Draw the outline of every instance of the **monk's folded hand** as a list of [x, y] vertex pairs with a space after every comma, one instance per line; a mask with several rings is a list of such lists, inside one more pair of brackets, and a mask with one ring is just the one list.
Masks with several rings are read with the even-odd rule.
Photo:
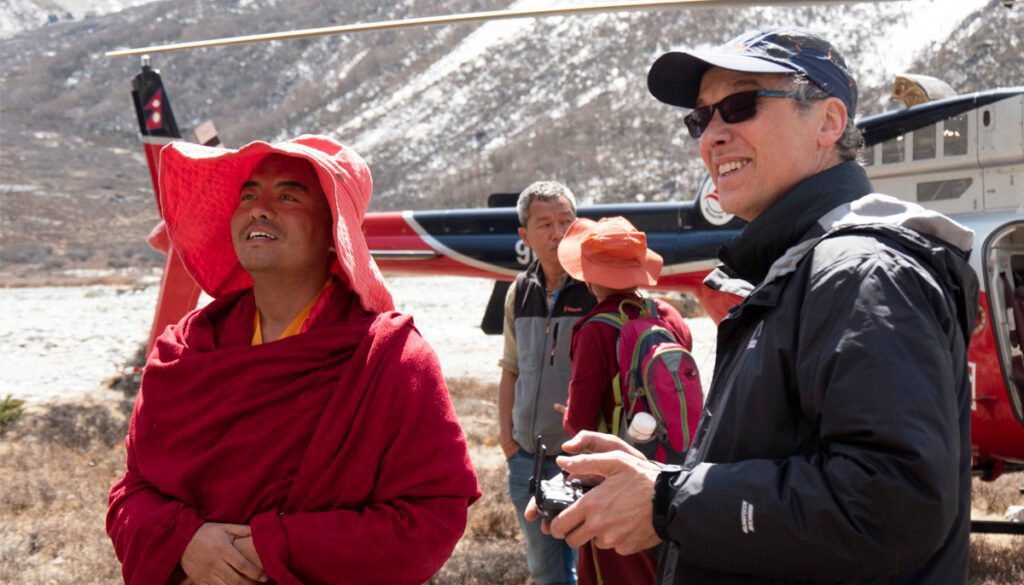
[[196, 583], [205, 583], [231, 585], [251, 585], [268, 581], [267, 577], [261, 568], [247, 559], [233, 543], [238, 539], [251, 538], [251, 529], [245, 525], [218, 523], [205, 523], [196, 532], [187, 546], [181, 560], [182, 570]]
[[557, 458], [557, 463], [573, 477], [602, 477], [600, 484], [586, 493], [551, 522], [549, 528], [551, 536], [564, 539], [571, 547], [578, 547], [591, 540], [599, 549], [614, 549], [619, 555], [629, 555], [655, 546], [661, 542], [654, 529], [652, 519], [652, 496], [655, 482], [661, 470], [644, 458], [635, 456], [630, 450], [618, 448], [604, 452]]
[[236, 549], [250, 562], [262, 570], [263, 566], [254, 546], [254, 542], [252, 536], [245, 536], [247, 537], [236, 538], [233, 542]]

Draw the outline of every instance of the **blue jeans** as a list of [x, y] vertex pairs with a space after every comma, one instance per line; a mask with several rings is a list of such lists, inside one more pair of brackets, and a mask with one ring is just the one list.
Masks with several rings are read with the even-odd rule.
[[[510, 496], [516, 510], [519, 523], [525, 535], [528, 568], [533, 581], [538, 585], [576, 585], [576, 551], [563, 541], [542, 533], [540, 529], [540, 520], [527, 521], [524, 516], [525, 509], [532, 496], [529, 492], [529, 480], [533, 473], [534, 456], [520, 448], [507, 462], [509, 470], [508, 477]], [[546, 458], [543, 467], [543, 478], [548, 479], [561, 472], [553, 458]]]

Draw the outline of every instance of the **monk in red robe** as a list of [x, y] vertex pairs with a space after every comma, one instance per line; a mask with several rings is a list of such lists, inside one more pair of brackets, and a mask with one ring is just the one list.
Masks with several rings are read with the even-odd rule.
[[257, 142], [235, 151], [175, 143], [162, 150], [160, 163], [161, 209], [171, 241], [196, 282], [216, 300], [162, 333], [148, 359], [127, 437], [127, 473], [111, 490], [107, 527], [128, 584], [368, 583], [423, 583], [441, 567], [465, 529], [467, 507], [479, 496], [476, 478], [435, 355], [414, 327], [411, 318], [397, 313], [359, 229], [373, 186], [367, 166], [353, 151], [324, 137], [305, 136], [275, 145]]

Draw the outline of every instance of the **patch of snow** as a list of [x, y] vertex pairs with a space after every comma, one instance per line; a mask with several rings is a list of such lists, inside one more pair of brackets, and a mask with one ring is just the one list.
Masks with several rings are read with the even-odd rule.
[[[361, 133], [353, 146], [358, 151], [374, 151], [377, 144], [403, 135], [408, 127], [410, 117], [417, 118], [417, 113], [426, 110], [426, 105], [435, 105], [437, 101], [427, 101], [421, 96], [431, 88], [437, 86], [440, 80], [457, 73], [461, 66], [478, 60], [485, 61], [493, 54], [495, 46], [507, 43], [535, 25], [535, 21], [530, 18], [487, 22], [469, 35], [450, 53], [430, 66], [427, 70], [390, 95], [387, 99], [362, 112], [335, 130], [337, 135], [346, 135], [360, 128], [373, 126], [374, 131]], [[526, 9], [548, 6], [552, 3], [538, 0], [527, 0], [511, 5], [509, 9]], [[435, 119], [433, 125], [439, 131], [445, 127]], [[444, 97], [435, 95], [435, 100]], [[407, 104], [418, 104], [411, 107]]]
[[6, 0], [0, 8], [0, 38], [10, 37], [20, 32], [33, 29], [50, 24], [82, 19], [88, 17], [116, 12], [149, 3], [156, 0]]
[[581, 108], [597, 97], [606, 92], [606, 88], [602, 86], [595, 86], [577, 97], [574, 104], [576, 108]]
[[[142, 287], [108, 286], [22, 288], [0, 289], [0, 305], [5, 307], [8, 318], [0, 320], [0, 395], [36, 401], [77, 396], [96, 391], [102, 380], [120, 373], [147, 337], [158, 293], [157, 278], [145, 279]], [[497, 381], [500, 375], [497, 363], [502, 350], [502, 335], [484, 335], [479, 324], [493, 288], [493, 281], [478, 278], [389, 276], [386, 280], [398, 311], [412, 315], [418, 330], [438, 355], [443, 373], [448, 378], [468, 377], [486, 381]], [[693, 335], [695, 356], [704, 386], [709, 387], [714, 364], [716, 327], [709, 318], [685, 319]], [[210, 300], [205, 294], [200, 301], [200, 307]]]
[[1024, 523], [1024, 505], [1013, 505], [1008, 507], [1003, 517], [1011, 522], [1018, 523]]
[[58, 396], [81, 394], [95, 389], [103, 379], [118, 374], [148, 335], [148, 322], [152, 317], [157, 291], [155, 286], [136, 291], [104, 286], [88, 287], [57, 287], [0, 289], [0, 302], [5, 308], [6, 318], [0, 321], [0, 394], [31, 400], [41, 400]]
[[906, 69], [918, 58], [937, 49], [937, 44], [943, 41], [964, 24], [964, 20], [971, 14], [987, 5], [987, 0], [927, 0], [922, 2], [917, 2], [912, 13], [907, 14], [906, 18], [897, 20], [882, 34], [874, 35], [871, 41], [877, 44], [869, 50], [861, 53], [858, 68], [863, 72], [859, 81], [860, 85], [890, 86], [896, 74], [915, 72]]
[[[345, 79], [351, 70], [363, 60], [369, 53], [370, 49], [364, 49], [351, 59], [345, 62], [341, 68], [329, 78], [329, 83], [332, 88], [337, 88], [341, 80]], [[344, 96], [340, 96], [330, 102], [325, 106], [325, 110], [329, 112], [336, 113], [341, 111]]]
[[38, 186], [29, 184], [0, 184], [0, 193], [12, 193], [33, 192], [38, 190]]

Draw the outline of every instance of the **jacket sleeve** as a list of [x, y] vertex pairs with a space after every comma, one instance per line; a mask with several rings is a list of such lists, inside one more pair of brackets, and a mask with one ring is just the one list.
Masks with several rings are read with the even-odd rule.
[[379, 404], [354, 424], [354, 431], [373, 445], [380, 462], [371, 496], [366, 504], [348, 508], [294, 513], [264, 512], [251, 520], [254, 542], [267, 575], [280, 584], [320, 583], [411, 584], [423, 583], [441, 568], [465, 530], [468, 506], [480, 495], [461, 428], [456, 420], [436, 356], [417, 334], [411, 336], [398, 355], [392, 353], [382, 361], [385, 371], [371, 386], [369, 396]]
[[127, 441], [127, 473], [110, 491], [106, 528], [122, 566], [122, 574], [126, 584], [179, 583], [185, 576], [179, 566], [180, 559], [196, 531], [205, 522], [192, 507], [162, 493], [154, 487], [140, 474], [135, 459], [131, 432]]
[[888, 259], [873, 258], [829, 267], [809, 282], [797, 327], [797, 354], [768, 357], [790, 361], [791, 395], [799, 404], [805, 423], [820, 429], [816, 444], [803, 454], [775, 460], [750, 460], [726, 464], [702, 463], [675, 479], [661, 535], [678, 543], [682, 560], [697, 567], [782, 579], [828, 581], [889, 575], [918, 566], [943, 545], [958, 514], [961, 440], [957, 396], [963, 389], [963, 346], [950, 305], [932, 276], [888, 251]]
[[517, 281], [515, 281], [509, 286], [504, 303], [503, 332], [503, 353], [498, 363], [499, 367], [512, 373], [518, 376], [518, 349], [516, 337], [515, 322], [515, 300]]
[[682, 316], [673, 306], [662, 300], [656, 299], [659, 315], [665, 322], [669, 324], [671, 332], [676, 336], [678, 342], [688, 351], [692, 351], [693, 347], [692, 336], [689, 328]]
[[609, 362], [604, 339], [601, 334], [601, 328], [608, 326], [597, 323], [588, 323], [576, 331], [575, 338], [572, 343], [572, 372], [568, 392], [567, 408], [563, 418], [563, 428], [568, 436], [572, 437], [583, 430], [597, 430], [601, 419], [604, 395], [611, 392], [613, 378], [618, 365]]

